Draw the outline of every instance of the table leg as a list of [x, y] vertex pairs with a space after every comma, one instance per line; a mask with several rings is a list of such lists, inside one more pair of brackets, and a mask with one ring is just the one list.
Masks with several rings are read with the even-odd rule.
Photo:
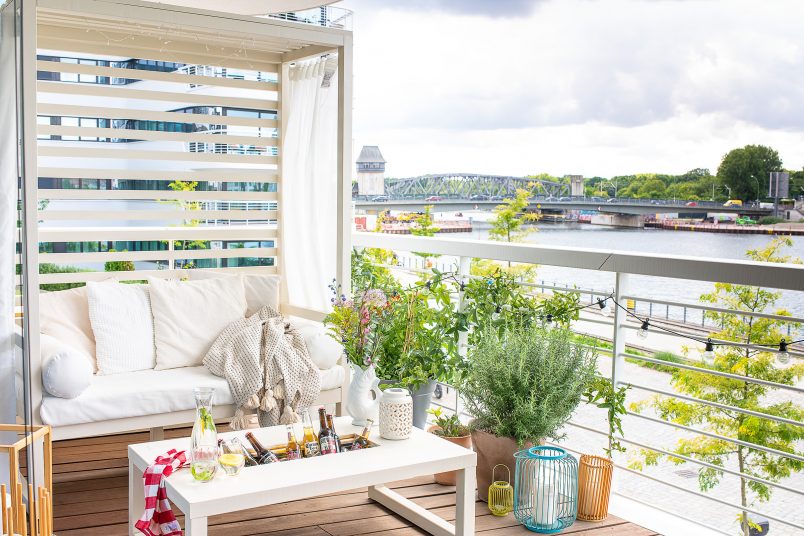
[[[384, 506], [417, 526], [433, 536], [456, 536], [456, 527], [440, 517], [383, 485], [377, 485], [368, 487], [368, 497]], [[464, 532], [463, 536], [468, 536], [474, 533]]]
[[476, 493], [475, 474], [476, 468], [474, 466], [457, 471], [456, 482], [456, 511], [455, 532], [456, 536], [470, 536], [474, 535], [475, 529], [475, 511]]
[[129, 482], [128, 493], [129, 503], [128, 507], [129, 513], [129, 534], [141, 534], [135, 529], [135, 524], [143, 513], [145, 505], [144, 496], [144, 490], [143, 471], [136, 466], [130, 459], [129, 462]]
[[185, 517], [185, 536], [207, 536], [207, 527], [208, 529], [207, 517], [203, 517], [193, 518]]

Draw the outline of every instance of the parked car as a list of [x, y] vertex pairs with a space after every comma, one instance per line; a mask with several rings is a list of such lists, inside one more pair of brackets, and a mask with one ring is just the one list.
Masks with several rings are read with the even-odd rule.
[[485, 201], [489, 200], [489, 196], [482, 194], [475, 194], [470, 197], [471, 202], [472, 201]]
[[618, 201], [617, 198], [610, 198], [605, 202], [610, 203], [616, 203]]
[[430, 202], [438, 202], [443, 200], [444, 199], [440, 196], [430, 196], [426, 198], [425, 201]]
[[388, 202], [389, 200], [388, 196], [382, 195], [378, 196], [376, 196], [371, 199], [372, 202]]
[[549, 196], [544, 199], [545, 202], [555, 202], [559, 201], [559, 199], [553, 196]]
[[737, 207], [741, 207], [743, 204], [742, 200], [730, 199], [722, 206], [726, 207], [730, 207], [734, 206]]
[[594, 196], [590, 198], [591, 202], [602, 202], [603, 200], [603, 198], [595, 196]]
[[503, 197], [498, 195], [493, 195], [495, 196], [490, 196], [489, 199], [491, 201], [503, 201]]
[[560, 202], [569, 202], [573, 200], [571, 199], [573, 198], [564, 196], [565, 197], [561, 197], [557, 200]]
[[697, 202], [693, 201], [688, 201], [685, 206], [690, 207], [696, 207], [698, 206]]

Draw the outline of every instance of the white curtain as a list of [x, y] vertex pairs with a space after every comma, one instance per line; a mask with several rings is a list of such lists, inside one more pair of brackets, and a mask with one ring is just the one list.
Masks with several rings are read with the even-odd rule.
[[[16, 75], [14, 3], [0, 10], [0, 81], [0, 134], [0, 200], [0, 423], [14, 424], [16, 415], [16, 401], [14, 359], [14, 331], [15, 265], [15, 231], [17, 219], [16, 205], [17, 197], [17, 178]], [[0, 456], [0, 482], [8, 484], [8, 464], [5, 454]], [[17, 438], [13, 435], [0, 433], [0, 443], [8, 443]]]
[[337, 223], [336, 210], [337, 188], [337, 115], [338, 109], [337, 58], [331, 57], [298, 63], [290, 68], [286, 106], [287, 114], [282, 150], [281, 205], [281, 226], [280, 256], [287, 287], [287, 298], [290, 305], [322, 311], [326, 310], [331, 300], [327, 286], [336, 274], [336, 237]]

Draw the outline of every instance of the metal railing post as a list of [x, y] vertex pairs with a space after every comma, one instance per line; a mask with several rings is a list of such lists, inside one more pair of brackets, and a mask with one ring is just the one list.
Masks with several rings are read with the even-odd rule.
[[[612, 339], [613, 343], [611, 371], [611, 379], [613, 387], [617, 388], [620, 382], [626, 381], [625, 374], [625, 358], [627, 329], [625, 327], [627, 319], [626, 311], [612, 303], [614, 313]], [[624, 297], [628, 292], [628, 273], [616, 272], [614, 299], [616, 303], [625, 303]], [[609, 438], [609, 448], [611, 448], [611, 438]]]
[[[470, 275], [471, 257], [460, 256], [458, 264], [458, 276], [461, 282], [468, 281], [468, 276]], [[459, 332], [458, 347], [459, 355], [464, 358], [467, 356], [468, 346], [468, 332]], [[465, 302], [464, 298], [465, 292], [459, 290], [458, 311], [462, 312], [465, 308]]]

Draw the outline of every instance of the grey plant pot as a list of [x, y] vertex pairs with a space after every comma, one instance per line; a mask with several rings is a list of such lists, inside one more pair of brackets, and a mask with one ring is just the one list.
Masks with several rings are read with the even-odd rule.
[[431, 380], [412, 391], [413, 407], [413, 425], [418, 428], [424, 430], [426, 426], [427, 416], [427, 411], [430, 407], [433, 393], [437, 384], [436, 380]]

